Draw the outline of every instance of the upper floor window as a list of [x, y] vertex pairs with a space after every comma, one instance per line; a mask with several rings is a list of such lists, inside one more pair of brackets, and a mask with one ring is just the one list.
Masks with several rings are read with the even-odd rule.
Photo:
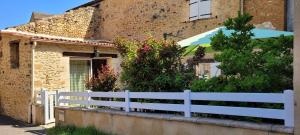
[[196, 20], [199, 19], [210, 18], [211, 16], [211, 0], [190, 0], [190, 5], [189, 3], [190, 7], [190, 21]]
[[0, 43], [0, 59], [3, 55], [3, 50], [1, 40]]
[[10, 42], [10, 58], [11, 68], [19, 68], [19, 41], [14, 41]]

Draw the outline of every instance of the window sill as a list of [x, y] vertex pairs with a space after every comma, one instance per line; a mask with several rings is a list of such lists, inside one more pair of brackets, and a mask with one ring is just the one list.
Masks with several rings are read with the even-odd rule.
[[193, 23], [197, 21], [201, 21], [208, 20], [216, 19], [219, 17], [217, 16], [212, 16], [208, 18], [203, 18], [190, 21], [192, 20], [189, 20], [182, 22], [184, 23], [189, 23], [193, 22]]

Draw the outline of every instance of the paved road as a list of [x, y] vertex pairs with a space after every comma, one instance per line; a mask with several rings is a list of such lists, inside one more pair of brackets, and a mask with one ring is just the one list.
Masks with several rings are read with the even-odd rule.
[[0, 114], [0, 135], [45, 135], [45, 131], [43, 127], [37, 127], [29, 125], [23, 123], [10, 118], [5, 116], [1, 116]]

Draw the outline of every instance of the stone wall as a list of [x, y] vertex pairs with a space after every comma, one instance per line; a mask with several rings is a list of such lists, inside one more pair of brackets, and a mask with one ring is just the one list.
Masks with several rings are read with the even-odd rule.
[[76, 10], [72, 10], [63, 14], [49, 17], [26, 24], [25, 25], [17, 26], [16, 29], [20, 31], [25, 31], [33, 33], [47, 34], [49, 35], [66, 37], [81, 38], [86, 38], [91, 39], [93, 38], [95, 33], [98, 31], [98, 27], [94, 27], [99, 24], [98, 13], [98, 8], [92, 7], [87, 7], [83, 8], [80, 8]]
[[[112, 40], [116, 37], [120, 36], [128, 38], [141, 40], [150, 34], [157, 38], [163, 38], [163, 33], [171, 33], [176, 36], [175, 40], [180, 40], [210, 30], [219, 26], [229, 17], [235, 17], [241, 8], [241, 0], [212, 0], [212, 17], [208, 19], [202, 19], [193, 21], [189, 21], [189, 1], [185, 0], [153, 0], [149, 1], [141, 0], [103, 0], [100, 5], [100, 14], [101, 18], [99, 35], [95, 38], [100, 38]], [[244, 11], [249, 13], [255, 16], [252, 24], [259, 24], [269, 22], [277, 29], [283, 30], [285, 27], [285, 0], [244, 0]]]
[[[93, 46], [84, 46], [68, 45], [56, 44], [42, 43], [38, 43], [35, 49], [34, 58], [34, 86], [35, 90], [39, 90], [42, 88], [49, 90], [64, 90], [69, 91], [70, 87], [70, 73], [69, 69], [70, 69], [69, 65], [70, 57], [64, 57], [62, 52], [87, 52], [91, 53], [95, 50]], [[107, 58], [109, 62], [108, 64], [113, 68], [116, 72], [120, 70], [120, 58]], [[110, 48], [104, 48], [98, 47], [100, 53], [109, 53], [118, 54], [117, 50]]]
[[[149, 1], [143, 0], [102, 0], [99, 7], [82, 7], [78, 9], [72, 10], [64, 14], [46, 18], [41, 20], [24, 25], [16, 27], [17, 30], [67, 37], [94, 39], [102, 39], [113, 40], [117, 37], [126, 37], [126, 38], [142, 40], [151, 35], [158, 39], [162, 39], [164, 33], [170, 33], [177, 37], [168, 37], [177, 41], [215, 28], [222, 25], [222, 24], [227, 18], [236, 16], [238, 11], [241, 10], [241, 0], [212, 0], [212, 17], [207, 19], [202, 19], [193, 21], [189, 21], [189, 0], [153, 0]], [[283, 30], [285, 27], [285, 0], [244, 0], [244, 11], [254, 15], [253, 24], [259, 24], [269, 22], [277, 29]]]
[[257, 123], [243, 122], [238, 121], [217, 119], [201, 118], [185, 118], [181, 116], [159, 114], [135, 113], [127, 113], [118, 111], [104, 110], [87, 109], [73, 108], [66, 108], [60, 107], [55, 109], [56, 125], [65, 125], [80, 127], [86, 127], [91, 126], [101, 131], [118, 135], [293, 135], [293, 129], [284, 127], [279, 125]]
[[[31, 100], [31, 79], [32, 75], [31, 66], [31, 46], [29, 40], [18, 37], [14, 37], [2, 34], [2, 40], [0, 41], [0, 45], [3, 49], [3, 55], [0, 59], [0, 106], [1, 114], [7, 115], [19, 120], [25, 121], [27, 122], [29, 118], [30, 109], [29, 105]], [[10, 65], [10, 51], [9, 42], [15, 40], [20, 40], [20, 44], [19, 48], [20, 56], [19, 58], [20, 62], [20, 66], [16, 69], [12, 69]]]
[[95, 38], [100, 38], [105, 39], [112, 40], [116, 37], [120, 36], [128, 38], [135, 39], [143, 40], [150, 34], [156, 38], [162, 39], [164, 33], [170, 33], [181, 38], [175, 38], [176, 40], [180, 40], [200, 33], [205, 32], [219, 26], [229, 17], [235, 17], [237, 13], [240, 8], [239, 0], [225, 0], [227, 1], [213, 0], [212, 3], [212, 17], [207, 19], [203, 19], [194, 21], [189, 21], [189, 1], [185, 0], [153, 0], [149, 1], [143, 0], [105, 0], [100, 3], [100, 14], [101, 18], [99, 35]]
[[273, 26], [277, 29], [282, 30], [284, 30], [286, 26], [286, 10], [285, 6], [286, 4], [286, 0], [244, 0], [244, 12], [250, 13], [250, 14], [254, 16], [252, 23], [256, 24], [260, 24], [266, 22], [271, 22]]

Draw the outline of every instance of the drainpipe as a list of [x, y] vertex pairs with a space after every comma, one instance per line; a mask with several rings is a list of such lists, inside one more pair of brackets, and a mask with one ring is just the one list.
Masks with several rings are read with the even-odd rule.
[[240, 0], [240, 10], [241, 14], [244, 14], [244, 0]]
[[28, 116], [29, 114], [28, 119], [28, 123], [31, 123], [35, 121], [33, 121], [34, 119], [32, 118], [35, 118], [35, 109], [33, 107], [35, 99], [34, 101], [35, 95], [34, 91], [35, 93], [34, 82], [35, 71], [34, 64], [34, 59], [35, 49], [37, 45], [37, 42], [35, 41], [34, 40], [31, 44], [31, 97], [29, 105], [29, 111]]

